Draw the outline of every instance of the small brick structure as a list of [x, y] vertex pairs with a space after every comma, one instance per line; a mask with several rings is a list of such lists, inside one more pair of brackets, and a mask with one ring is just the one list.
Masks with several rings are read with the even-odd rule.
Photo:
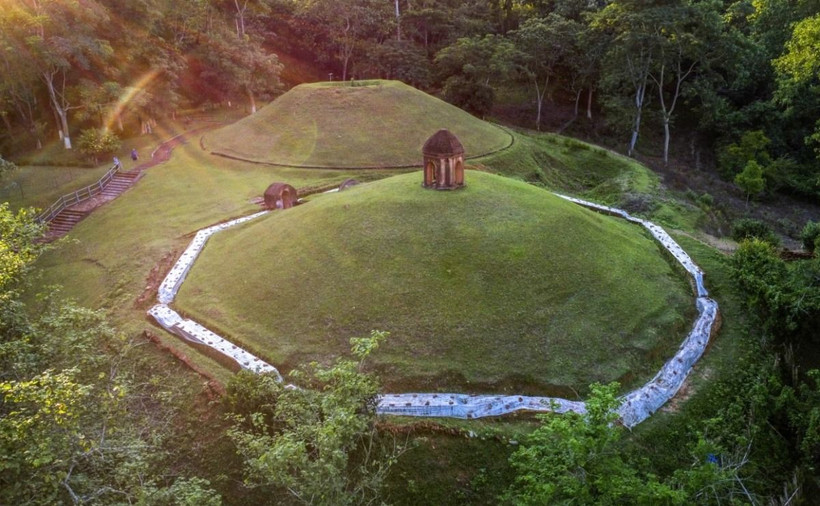
[[296, 189], [290, 185], [285, 183], [278, 182], [270, 185], [266, 190], [264, 194], [264, 201], [266, 209], [287, 209], [292, 207], [297, 203], [298, 197]]
[[456, 136], [446, 129], [440, 129], [427, 140], [422, 148], [424, 164], [424, 176], [423, 187], [440, 190], [453, 190], [464, 187], [464, 155], [465, 151], [463, 146]]

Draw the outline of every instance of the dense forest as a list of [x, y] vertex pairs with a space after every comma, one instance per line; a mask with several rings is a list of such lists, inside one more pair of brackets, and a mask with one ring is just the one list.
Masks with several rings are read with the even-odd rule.
[[[469, 465], [480, 468], [450, 501], [480, 504], [811, 504], [820, 492], [820, 376], [817, 372], [820, 317], [820, 225], [809, 222], [801, 232], [805, 259], [791, 262], [781, 257], [778, 238], [762, 222], [735, 222], [736, 253], [725, 257], [693, 239], [677, 237], [713, 277], [708, 280], [728, 319], [723, 331], [742, 336], [742, 347], [723, 353], [719, 370], [674, 414], [630, 432], [616, 423], [617, 385], [592, 385], [588, 414], [514, 419], [511, 431], [526, 425], [528, 434], [511, 446], [507, 435], [475, 439], [472, 430], [426, 424], [410, 427], [381, 421], [373, 409], [380, 382], [365, 365], [387, 334], [351, 339], [351, 357], [295, 370], [291, 381], [306, 388], [290, 389], [266, 375], [238, 374], [224, 386], [198, 383], [191, 372], [139, 336], [125, 336], [114, 329], [104, 310], [89, 310], [61, 298], [59, 290], [35, 299], [37, 260], [49, 247], [38, 240], [44, 231], [29, 209], [12, 210], [0, 203], [0, 504], [338, 504], [413, 503], [430, 462], [445, 457], [437, 453], [406, 478], [403, 463], [417, 446], [473, 445]], [[116, 152], [119, 140], [151, 132], [161, 120], [215, 107], [242, 108], [248, 114], [309, 75], [327, 80], [397, 79], [437, 95], [473, 114], [520, 128], [563, 132], [585, 137], [633, 157], [650, 156], [659, 164], [713, 172], [738, 187], [747, 201], [768, 194], [787, 194], [811, 205], [820, 203], [820, 0], [0, 0], [0, 178], [54, 142], [91, 159]]]
[[[642, 138], [652, 139], [665, 164], [671, 157], [684, 158], [693, 165], [716, 165], [723, 177], [730, 180], [745, 171], [738, 184], [752, 193], [782, 190], [817, 201], [820, 190], [820, 136], [818, 83], [820, 27], [820, 6], [816, 0], [690, 1], [646, 1], [402, 0], [279, 0], [140, 2], [79, 0], [69, 2], [33, 1], [7, 2], [0, 17], [1, 56], [0, 111], [4, 126], [0, 146], [7, 158], [57, 136], [70, 148], [78, 130], [87, 151], [105, 150], [98, 128], [109, 127], [120, 135], [127, 128], [150, 131], [157, 118], [205, 104], [245, 104], [249, 112], [284, 89], [280, 77], [288, 75], [276, 54], [285, 54], [327, 70], [327, 79], [391, 78], [443, 95], [445, 99], [480, 116], [497, 114], [525, 127], [562, 130], [592, 120], [610, 145], [630, 155], [642, 150]], [[289, 84], [297, 84], [300, 76], [290, 75]]]

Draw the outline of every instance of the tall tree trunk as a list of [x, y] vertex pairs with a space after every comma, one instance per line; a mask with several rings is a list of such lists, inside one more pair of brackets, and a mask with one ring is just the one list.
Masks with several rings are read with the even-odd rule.
[[590, 86], [588, 92], [586, 115], [589, 120], [592, 120], [592, 110], [591, 110], [593, 95], [593, 88], [594, 87]]
[[395, 0], [395, 10], [397, 26], [397, 41], [401, 42], [401, 30], [400, 13], [399, 0]]
[[64, 144], [64, 148], [68, 150], [72, 149], [67, 118], [67, 110], [61, 103], [56, 91], [54, 81], [54, 73], [45, 72], [43, 74], [44, 82], [46, 83], [50, 101], [53, 110], [58, 120], [58, 127], [61, 132], [61, 137]]
[[574, 105], [574, 114], [572, 119], [573, 121], [578, 118], [579, 108], [579, 104], [582, 92], [582, 88], [577, 91], [575, 102]]
[[627, 154], [628, 156], [632, 156], [638, 139], [641, 123], [642, 115], [642, 111], [644, 104], [646, 88], [647, 87], [646, 78], [644, 78], [641, 84], [636, 88], [635, 103], [635, 114], [632, 133]]
[[250, 106], [250, 113], [254, 115], [257, 111], [257, 109], [253, 92], [249, 87], [247, 90]]
[[670, 124], [670, 119], [668, 115], [664, 114], [663, 116], [664, 138], [664, 144], [663, 155], [664, 165], [668, 165], [668, 158], [670, 138], [670, 129], [669, 122]]
[[542, 110], [543, 101], [547, 90], [550, 78], [549, 79], [549, 75], [545, 80], [544, 88], [542, 89], [539, 88], [539, 84], [536, 77], [533, 78], [534, 83], [536, 92], [537, 112], [536, 121], [536, 127], [538, 131], [540, 131]]

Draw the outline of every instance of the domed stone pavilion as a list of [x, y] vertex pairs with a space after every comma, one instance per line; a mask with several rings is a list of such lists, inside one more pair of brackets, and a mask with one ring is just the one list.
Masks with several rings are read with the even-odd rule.
[[441, 129], [428, 139], [422, 147], [424, 163], [424, 176], [423, 187], [441, 190], [454, 190], [464, 186], [464, 155], [465, 151], [463, 146], [456, 136], [446, 129]]

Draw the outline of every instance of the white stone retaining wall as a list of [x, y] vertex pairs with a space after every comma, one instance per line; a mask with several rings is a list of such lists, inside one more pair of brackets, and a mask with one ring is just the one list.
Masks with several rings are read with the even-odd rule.
[[[718, 303], [709, 298], [703, 283], [703, 273], [684, 250], [660, 227], [651, 222], [633, 216], [622, 210], [563, 195], [555, 195], [593, 210], [622, 218], [645, 227], [660, 244], [673, 255], [693, 279], [696, 289], [696, 306], [699, 314], [692, 329], [675, 354], [647, 384], [622, 396], [623, 403], [618, 411], [624, 424], [631, 428], [650, 416], [677, 393], [694, 365], [706, 349], [718, 311]], [[473, 395], [453, 393], [406, 393], [402, 394], [384, 394], [379, 397], [377, 408], [378, 414], [429, 417], [450, 417], [467, 419], [502, 415], [518, 411], [549, 412], [564, 413], [568, 411], [585, 413], [585, 402], [556, 398], [531, 396]], [[282, 378], [276, 368], [191, 320], [183, 318], [169, 307], [191, 267], [211, 235], [261, 216], [269, 211], [261, 212], [204, 229], [199, 232], [166, 277], [159, 289], [159, 303], [147, 312], [165, 329], [191, 342], [211, 348], [233, 359], [242, 367], [259, 373], [273, 372], [281, 382]]]

